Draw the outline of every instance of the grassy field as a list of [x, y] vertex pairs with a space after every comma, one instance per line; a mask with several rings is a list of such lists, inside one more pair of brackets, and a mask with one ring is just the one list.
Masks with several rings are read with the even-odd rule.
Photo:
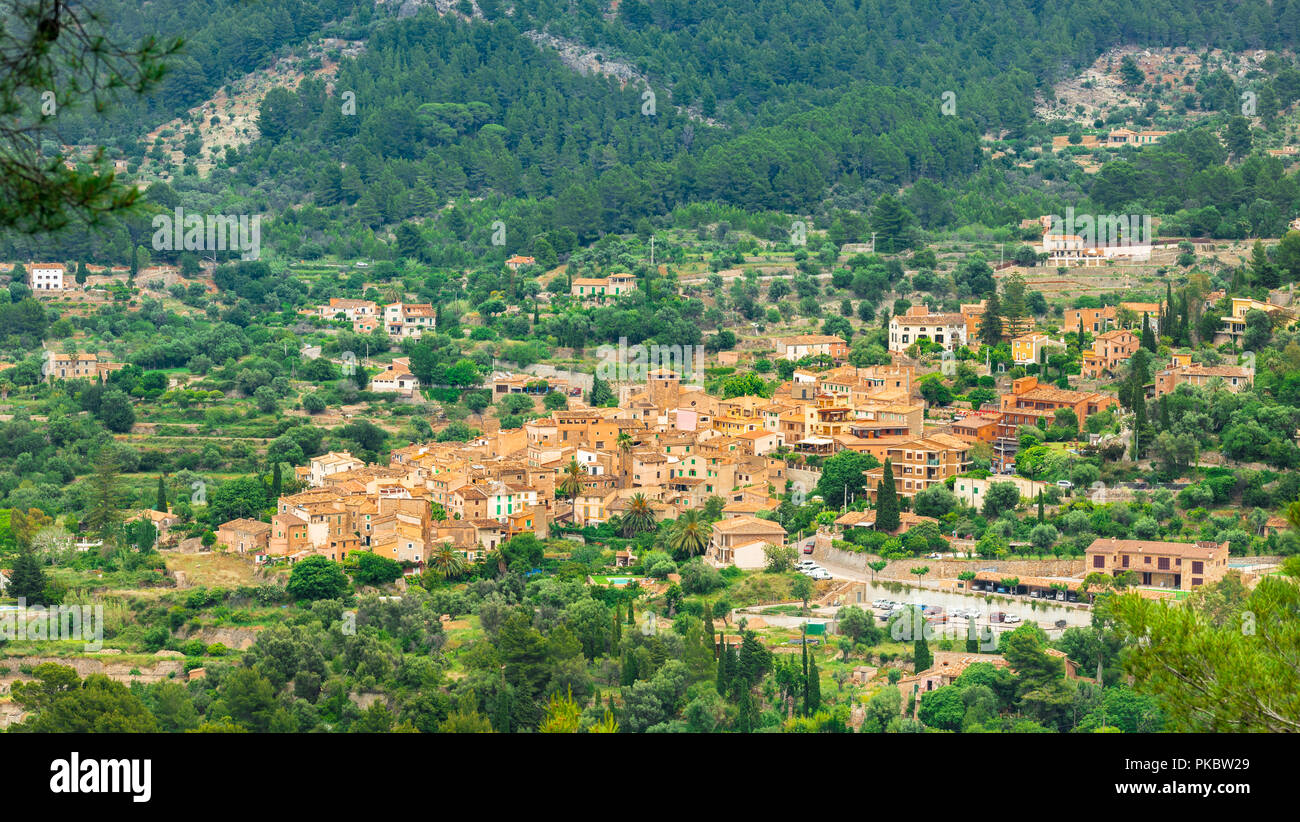
[[254, 565], [250, 558], [218, 552], [211, 552], [196, 554], [183, 554], [169, 551], [165, 556], [168, 570], [184, 572], [187, 582], [191, 585], [211, 587], [234, 588], [240, 586], [253, 586], [264, 582], [256, 576]]

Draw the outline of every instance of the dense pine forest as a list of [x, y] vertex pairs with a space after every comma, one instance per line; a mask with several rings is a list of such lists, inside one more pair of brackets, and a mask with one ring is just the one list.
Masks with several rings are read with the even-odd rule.
[[[1275, 231], [1298, 202], [1295, 178], [1265, 160], [1224, 169], [1225, 151], [1212, 133], [1191, 132], [1134, 160], [1119, 158], [1091, 179], [1029, 150], [1047, 134], [1032, 109], [1055, 81], [1117, 43], [1250, 49], [1292, 47], [1300, 29], [1300, 3], [1006, 3], [728, 3], [704, 13], [687, 3], [628, 3], [607, 20], [596, 3], [479, 4], [473, 18], [426, 9], [406, 19], [368, 3], [279, 2], [230, 4], [224, 15], [205, 3], [167, 3], [167, 14], [114, 2], [108, 16], [126, 35], [186, 31], [186, 44], [161, 88], [145, 99], [124, 99], [105, 119], [73, 111], [59, 124], [67, 143], [101, 141], [136, 166], [148, 150], [140, 129], [176, 115], [276, 52], [324, 36], [367, 40], [363, 54], [342, 60], [336, 79], [272, 90], [261, 102], [258, 140], [220, 153], [211, 176], [183, 173], [150, 198], [157, 205], [273, 215], [270, 247], [288, 258], [338, 253], [393, 258], [412, 250], [426, 263], [463, 266], [474, 254], [537, 253], [540, 241], [561, 255], [608, 232], [626, 232], [689, 203], [714, 202], [752, 213], [771, 211], [833, 219], [836, 210], [865, 210], [882, 194], [901, 190], [921, 229], [936, 230], [963, 224], [1002, 225], [1087, 197], [1100, 210], [1168, 213], [1181, 233], [1235, 237]], [[150, 232], [143, 216], [90, 236], [8, 240], [10, 256], [36, 256], [52, 243], [67, 256], [123, 265]], [[1230, 115], [1246, 84], [1277, 110], [1300, 96], [1300, 72], [1285, 66], [1241, 85], [1225, 75], [1190, 101], [1192, 108]], [[648, 85], [577, 73], [525, 35], [541, 30], [634, 66]], [[510, 225], [508, 248], [490, 245], [490, 224], [499, 218]], [[980, 137], [998, 139], [1012, 154], [990, 161]], [[408, 237], [403, 249], [384, 238], [404, 223]], [[355, 94], [355, 114], [343, 114], [343, 91]], [[644, 114], [647, 90], [654, 95], [653, 115]]]

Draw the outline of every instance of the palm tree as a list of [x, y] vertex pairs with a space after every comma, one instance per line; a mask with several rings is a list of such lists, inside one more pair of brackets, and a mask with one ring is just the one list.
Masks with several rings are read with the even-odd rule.
[[624, 538], [630, 538], [641, 532], [649, 531], [655, 529], [655, 513], [643, 493], [636, 493], [630, 498], [627, 512], [623, 515], [621, 523], [621, 530]]
[[587, 474], [582, 465], [574, 457], [564, 469], [557, 489], [561, 495], [567, 497], [571, 500], [580, 494], [582, 489], [582, 480]]
[[667, 539], [668, 547], [675, 552], [683, 554], [689, 557], [703, 553], [711, 542], [712, 526], [702, 515], [698, 509], [691, 509], [686, 511], [677, 519], [675, 527]]
[[617, 446], [620, 456], [620, 470], [624, 487], [630, 486], [632, 482], [630, 466], [630, 457], [634, 443], [633, 438], [625, 431], [620, 431], [616, 440]]
[[570, 503], [570, 512], [573, 513], [575, 506], [574, 500], [582, 491], [582, 480], [586, 475], [586, 471], [576, 459], [571, 459], [561, 474], [560, 480], [557, 486], [557, 496], [566, 497]]
[[464, 558], [451, 545], [444, 543], [430, 555], [430, 566], [434, 573], [445, 580], [459, 577], [464, 574], [466, 566]]

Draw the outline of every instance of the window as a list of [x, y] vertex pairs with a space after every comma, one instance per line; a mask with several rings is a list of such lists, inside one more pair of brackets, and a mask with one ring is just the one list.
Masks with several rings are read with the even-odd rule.
[[1105, 564], [1105, 559], [1103, 555], [1095, 555], [1093, 561], [1093, 568], [1104, 568]]
[[1170, 559], [1166, 557], [1158, 558], [1157, 566], [1159, 570], [1169, 570], [1171, 566], [1170, 565]]
[[[1192, 561], [1192, 574], [1203, 574], [1204, 563], [1201, 561]], [[1199, 584], [1198, 580], [1195, 584]]]

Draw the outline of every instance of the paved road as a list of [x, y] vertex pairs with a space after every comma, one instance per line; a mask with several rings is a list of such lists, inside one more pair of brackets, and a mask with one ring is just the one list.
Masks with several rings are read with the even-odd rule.
[[[871, 602], [879, 598], [920, 604], [941, 606], [948, 612], [961, 608], [978, 610], [986, 616], [979, 624], [987, 624], [987, 615], [994, 610], [1020, 616], [1022, 620], [1036, 622], [1054, 635], [1057, 631], [1053, 625], [1058, 620], [1064, 619], [1069, 627], [1084, 627], [1091, 624], [1091, 608], [1071, 606], [1023, 597], [1010, 597], [1011, 603], [989, 602], [976, 595], [945, 589], [938, 589], [935, 582], [922, 582], [920, 591], [916, 589], [916, 583], [909, 581], [910, 589], [900, 593], [890, 592], [880, 579], [873, 583], [868, 572], [862, 572], [819, 559], [820, 564], [836, 579], [849, 579], [865, 583], [864, 602], [848, 601], [844, 603], [869, 608]], [[994, 631], [1013, 626], [994, 625]], [[960, 627], [965, 627], [965, 620], [959, 620]], [[1030, 603], [1036, 603], [1039, 607], [1035, 610]]]

